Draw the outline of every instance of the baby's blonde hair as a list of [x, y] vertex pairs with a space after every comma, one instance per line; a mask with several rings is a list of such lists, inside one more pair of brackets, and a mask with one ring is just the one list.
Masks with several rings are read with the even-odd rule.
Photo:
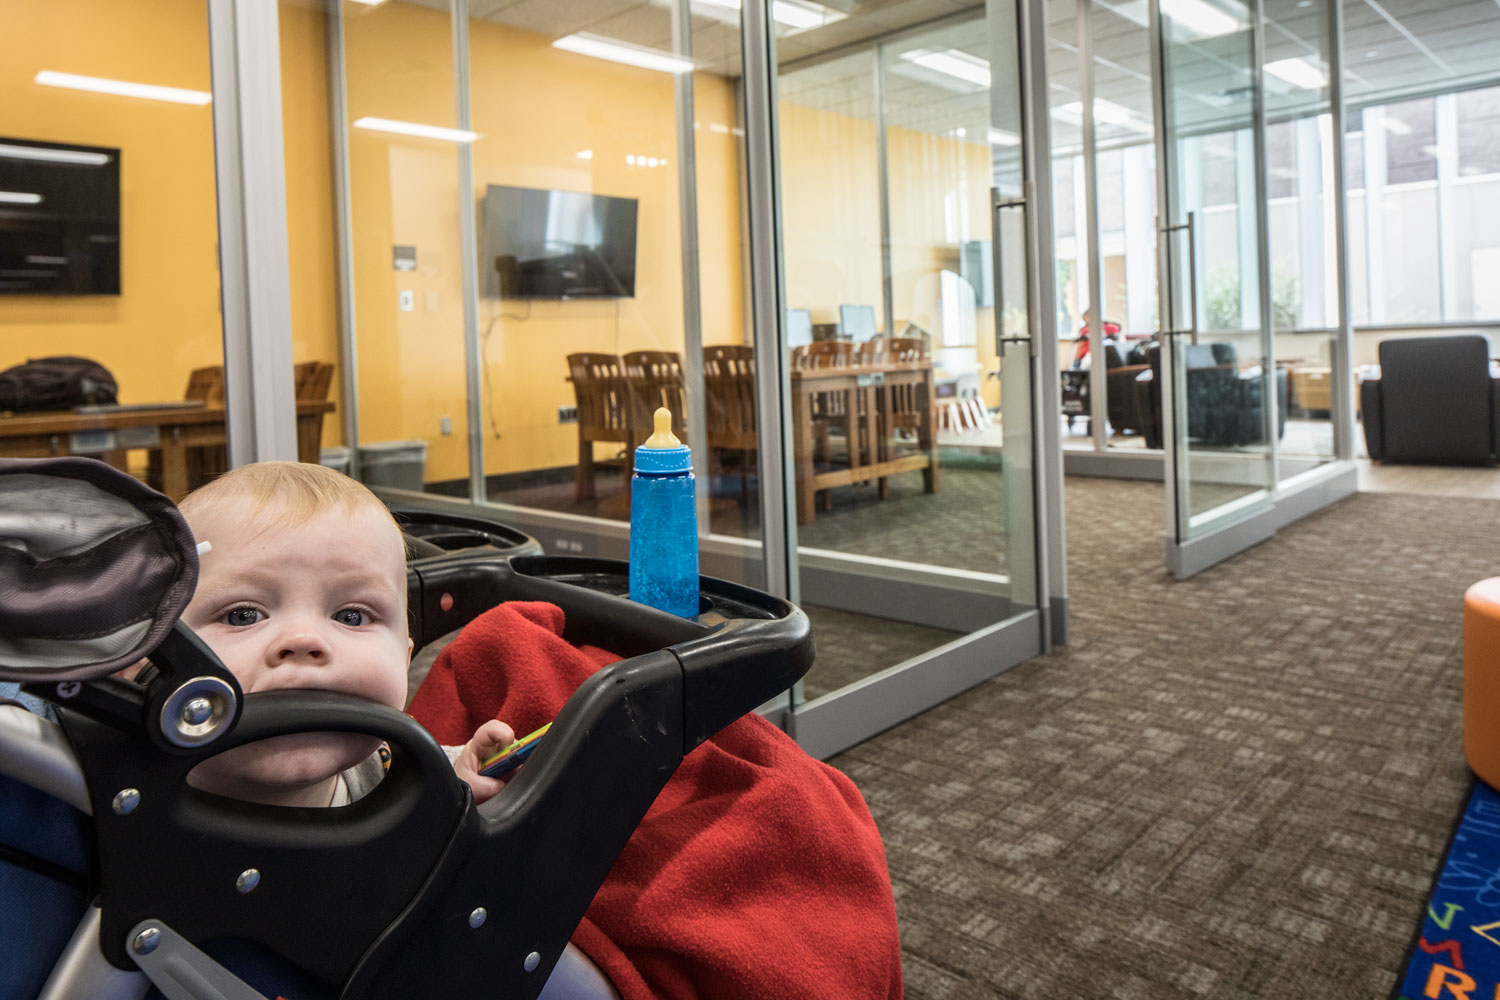
[[400, 535], [400, 527], [385, 506], [364, 484], [332, 469], [316, 464], [285, 461], [264, 461], [233, 469], [187, 495], [178, 506], [190, 524], [196, 516], [238, 502], [249, 502], [252, 520], [268, 514], [268, 527], [288, 527], [300, 524], [334, 505], [342, 505], [347, 512], [366, 506], [381, 511]]

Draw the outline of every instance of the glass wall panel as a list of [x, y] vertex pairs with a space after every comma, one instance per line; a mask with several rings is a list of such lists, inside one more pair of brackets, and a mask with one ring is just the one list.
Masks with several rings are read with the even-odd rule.
[[323, 6], [295, 0], [280, 0], [278, 7], [279, 44], [281, 53], [282, 120], [287, 208], [287, 255], [291, 300], [292, 345], [299, 413], [299, 447], [304, 461], [321, 461], [346, 470], [350, 452], [342, 424], [343, 399], [339, 344], [339, 288], [334, 215], [334, 159], [330, 140], [333, 125], [329, 102], [328, 49], [330, 18]]
[[347, 120], [333, 125], [347, 130], [352, 254], [352, 296], [357, 350], [358, 440], [360, 475], [368, 484], [468, 495], [463, 254], [459, 215], [459, 149], [471, 137], [457, 130], [451, 27], [447, 11], [399, 1], [373, 6], [343, 3]]
[[961, 18], [924, 30], [890, 31], [895, 22], [923, 19], [920, 3], [884, 7], [879, 22], [852, 14], [840, 38], [864, 33], [872, 44], [825, 59], [810, 51], [818, 34], [778, 36], [779, 145], [786, 300], [791, 310], [808, 310], [811, 342], [789, 325], [799, 590], [820, 637], [820, 657], [802, 684], [801, 701], [809, 702], [999, 622], [1034, 603], [1030, 496], [1027, 265], [1019, 172], [1021, 135], [1014, 51], [1002, 48], [997, 66], [989, 29], [1001, 15]]
[[[57, 3], [8, 5], [0, 38], [0, 370], [40, 357], [68, 355], [92, 359], [109, 372], [97, 393], [38, 403], [47, 412], [0, 414], [0, 455], [34, 457], [69, 453], [99, 457], [177, 497], [226, 469], [226, 442], [215, 170], [207, 8], [201, 0], [163, 2], [66, 0]], [[73, 410], [75, 403], [103, 406], [91, 414]]]
[[1242, 5], [1199, 4], [1163, 9], [1160, 24], [1167, 151], [1163, 230], [1171, 229], [1173, 334], [1163, 349], [1171, 351], [1171, 383], [1160, 390], [1174, 393], [1172, 439], [1177, 541], [1184, 542], [1205, 536], [1219, 526], [1265, 508], [1275, 472], [1271, 467], [1269, 434], [1280, 432], [1269, 411], [1274, 398], [1267, 370], [1271, 327], [1261, 308], [1260, 225], [1257, 140], [1254, 133], [1261, 90], [1256, 62], [1255, 29]]
[[567, 515], [567, 520], [531, 521], [548, 548], [618, 544], [630, 516], [629, 467], [634, 448], [651, 434], [651, 413], [661, 405], [673, 410], [675, 434], [694, 448], [705, 572], [761, 585], [755, 398], [741, 219], [738, 14], [731, 9], [694, 7], [690, 30], [674, 36], [672, 7], [601, 0], [547, 13], [516, 7], [471, 20], [469, 31], [478, 237], [485, 491], [490, 500], [513, 508]]
[[1331, 105], [1327, 0], [1302, 5], [1300, 0], [1265, 0], [1265, 56], [1267, 238], [1269, 246], [1272, 316], [1279, 398], [1285, 421], [1278, 452], [1278, 480], [1284, 480], [1334, 459], [1332, 364], [1338, 323], [1337, 272]]
[[1157, 343], [1157, 310], [1156, 189], [1153, 106], [1150, 73], [1150, 45], [1145, 6], [1092, 4], [1089, 17], [1098, 203], [1097, 261], [1106, 340], [1105, 415], [1110, 430], [1106, 440], [1110, 448], [1146, 447], [1150, 420], [1142, 375], [1149, 370], [1150, 348]]

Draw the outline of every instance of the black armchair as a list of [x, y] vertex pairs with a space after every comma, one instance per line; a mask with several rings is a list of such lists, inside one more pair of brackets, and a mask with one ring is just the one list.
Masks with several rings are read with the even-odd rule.
[[[1263, 369], [1239, 370], [1233, 344], [1217, 342], [1186, 346], [1182, 354], [1186, 372], [1188, 438], [1209, 447], [1234, 447], [1263, 443]], [[1147, 351], [1149, 369], [1138, 376], [1133, 384], [1129, 409], [1131, 422], [1140, 425], [1147, 447], [1162, 447], [1160, 346], [1152, 344]], [[1286, 419], [1286, 372], [1279, 370], [1275, 373], [1278, 408], [1276, 432], [1278, 439], [1284, 434]]]
[[[1144, 369], [1144, 365], [1136, 363], [1131, 356], [1134, 352], [1126, 353], [1118, 339], [1108, 338], [1103, 341], [1102, 350], [1106, 365], [1107, 421], [1117, 431], [1134, 430], [1127, 416], [1129, 384]], [[1087, 421], [1090, 413], [1090, 371], [1075, 359], [1071, 366], [1061, 372], [1061, 393], [1062, 411], [1071, 430], [1074, 418], [1082, 415]]]
[[1360, 399], [1366, 444], [1370, 459], [1403, 462], [1490, 464], [1500, 452], [1500, 379], [1492, 378], [1487, 339], [1477, 335], [1391, 339], [1379, 343], [1380, 377], [1361, 382]]

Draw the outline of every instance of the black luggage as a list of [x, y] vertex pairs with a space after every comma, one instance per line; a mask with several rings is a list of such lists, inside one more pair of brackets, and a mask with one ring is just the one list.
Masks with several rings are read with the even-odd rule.
[[117, 403], [118, 386], [114, 377], [104, 366], [90, 359], [73, 356], [55, 356], [30, 360], [0, 372], [0, 410], [20, 412], [70, 409], [79, 405]]

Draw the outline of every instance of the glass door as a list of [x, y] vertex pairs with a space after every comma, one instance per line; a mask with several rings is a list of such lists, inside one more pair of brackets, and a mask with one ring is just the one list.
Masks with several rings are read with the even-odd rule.
[[1168, 565], [1178, 577], [1186, 577], [1272, 534], [1271, 501], [1279, 421], [1271, 421], [1275, 398], [1270, 335], [1263, 185], [1265, 175], [1264, 124], [1259, 70], [1258, 3], [1249, 7], [1233, 0], [1156, 0], [1152, 5], [1157, 63], [1162, 267], [1163, 338], [1154, 362], [1168, 480]]
[[1033, 262], [1035, 212], [1022, 111], [1021, 16], [1015, 0], [992, 0], [988, 8], [934, 22], [922, 2], [882, 6], [878, 21], [854, 12], [835, 33], [777, 27], [777, 104], [784, 325], [781, 355], [791, 423], [785, 473], [790, 483], [791, 590], [813, 621], [820, 656], [793, 695], [791, 730], [808, 751], [827, 756], [1011, 666], [1039, 650], [1033, 466]]

